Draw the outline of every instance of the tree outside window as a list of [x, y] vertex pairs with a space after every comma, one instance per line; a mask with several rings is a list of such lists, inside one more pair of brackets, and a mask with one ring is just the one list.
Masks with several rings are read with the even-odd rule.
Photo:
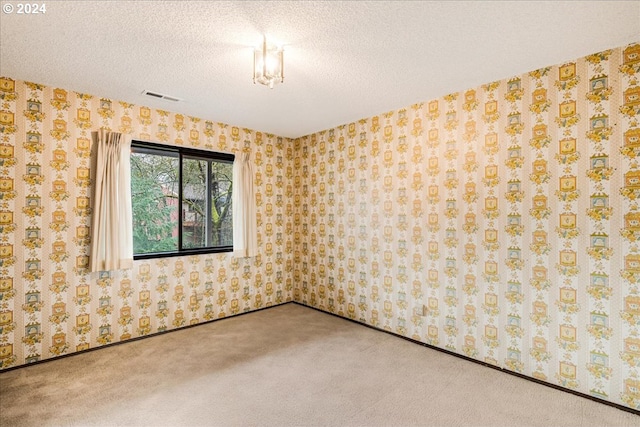
[[232, 180], [233, 156], [173, 147], [158, 146], [134, 141], [131, 158], [134, 253], [138, 256], [152, 254], [183, 254], [232, 250], [233, 244], [232, 219]]

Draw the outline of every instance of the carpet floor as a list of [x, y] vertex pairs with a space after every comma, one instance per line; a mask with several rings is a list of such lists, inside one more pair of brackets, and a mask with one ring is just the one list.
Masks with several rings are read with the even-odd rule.
[[35, 365], [0, 373], [0, 426], [510, 426], [640, 426], [640, 417], [631, 413], [488, 368], [298, 304], [287, 304], [265, 310]]

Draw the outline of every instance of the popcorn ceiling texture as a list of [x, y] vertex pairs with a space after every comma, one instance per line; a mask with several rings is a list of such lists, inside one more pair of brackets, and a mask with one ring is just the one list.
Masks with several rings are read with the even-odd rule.
[[[299, 137], [474, 86], [635, 41], [640, 37], [640, 2], [620, 1], [513, 1], [509, 2], [445, 1], [237, 1], [153, 1], [85, 2], [57, 0], [47, 5], [47, 13], [34, 16], [0, 13], [0, 75], [18, 76], [22, 79], [160, 109], [172, 109], [186, 115], [207, 118], [285, 137]], [[252, 83], [252, 48], [262, 41], [262, 33], [285, 45], [285, 83], [272, 90]], [[142, 90], [150, 90], [184, 99], [179, 105], [142, 96]]]
[[[293, 300], [573, 390], [640, 410], [640, 246], [640, 163], [640, 45], [632, 44], [484, 85], [293, 140], [199, 118], [6, 77], [0, 79], [0, 363], [3, 369]], [[103, 126], [140, 139], [224, 151], [250, 150], [256, 168], [259, 256], [248, 261], [223, 254], [136, 261], [132, 270], [95, 277], [86, 272], [90, 233], [90, 132]]]

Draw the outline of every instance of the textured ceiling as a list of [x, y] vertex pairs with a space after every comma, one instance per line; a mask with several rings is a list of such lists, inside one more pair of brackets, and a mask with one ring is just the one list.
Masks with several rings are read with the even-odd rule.
[[[0, 14], [0, 75], [26, 80], [154, 107], [289, 137], [297, 137], [543, 67], [640, 40], [640, 2], [584, 1], [497, 1], [493, 2], [417, 1], [273, 1], [269, 2], [167, 1], [47, 1], [45, 15]], [[252, 47], [259, 43], [263, 32], [285, 46], [285, 82], [272, 90], [252, 83]], [[182, 98], [177, 104], [140, 95], [144, 89]], [[1, 1], [16, 6], [18, 1]]]

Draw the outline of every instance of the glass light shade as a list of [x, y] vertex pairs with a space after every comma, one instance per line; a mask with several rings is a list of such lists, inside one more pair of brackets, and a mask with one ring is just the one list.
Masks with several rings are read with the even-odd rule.
[[254, 51], [254, 60], [253, 81], [273, 88], [275, 84], [283, 82], [284, 77], [283, 70], [283, 50], [275, 46], [271, 46], [267, 45], [266, 37], [264, 37], [262, 46]]

